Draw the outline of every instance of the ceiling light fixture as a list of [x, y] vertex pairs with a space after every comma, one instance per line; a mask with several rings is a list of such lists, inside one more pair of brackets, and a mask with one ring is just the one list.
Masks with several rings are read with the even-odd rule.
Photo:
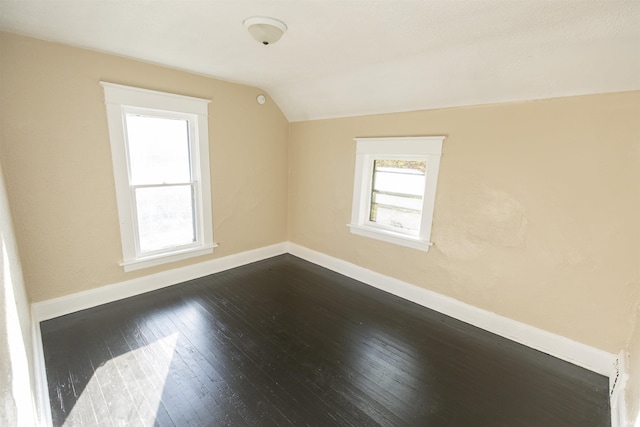
[[273, 44], [279, 40], [284, 32], [288, 29], [285, 23], [277, 19], [265, 17], [251, 17], [244, 20], [243, 23], [246, 28], [255, 40], [265, 45]]

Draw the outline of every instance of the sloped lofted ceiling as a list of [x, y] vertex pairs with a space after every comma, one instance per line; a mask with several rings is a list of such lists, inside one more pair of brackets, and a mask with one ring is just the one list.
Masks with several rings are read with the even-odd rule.
[[[21, 34], [138, 59], [262, 88], [275, 100], [290, 121], [481, 104], [640, 89], [640, 0], [435, 0], [431, 1], [299, 0], [262, 1], [114, 0], [0, 0], [0, 30]], [[275, 17], [287, 23], [288, 30], [277, 44], [264, 46], [252, 39], [243, 26], [243, 19], [254, 15]]]

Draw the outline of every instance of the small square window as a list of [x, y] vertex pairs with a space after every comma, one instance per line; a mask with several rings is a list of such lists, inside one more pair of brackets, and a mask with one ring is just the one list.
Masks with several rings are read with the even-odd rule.
[[352, 217], [352, 221], [349, 225], [352, 233], [426, 251], [431, 246], [430, 237], [438, 170], [444, 137], [413, 137], [409, 138], [357, 138], [356, 169]]

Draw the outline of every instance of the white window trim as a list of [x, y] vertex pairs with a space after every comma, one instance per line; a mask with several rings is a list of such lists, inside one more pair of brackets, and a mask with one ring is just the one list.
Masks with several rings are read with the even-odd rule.
[[[112, 155], [121, 237], [123, 261], [118, 264], [128, 272], [188, 258], [212, 253], [214, 248], [218, 246], [213, 240], [209, 154], [208, 121], [208, 104], [210, 100], [161, 92], [104, 82], [99, 82], [104, 90]], [[190, 149], [198, 151], [193, 154], [199, 161], [193, 163], [196, 192], [196, 228], [198, 232], [196, 245], [182, 246], [171, 251], [141, 255], [137, 247], [137, 229], [133, 212], [133, 196], [131, 191], [127, 161], [124, 114], [141, 109], [152, 110], [185, 117], [191, 117], [190, 123], [198, 123], [189, 131], [196, 136]]]
[[[387, 242], [428, 252], [433, 243], [431, 239], [432, 223], [440, 160], [444, 136], [419, 137], [361, 138], [355, 138], [356, 144], [356, 160], [351, 224], [347, 224], [353, 234], [380, 240]], [[420, 232], [418, 236], [411, 235], [383, 228], [369, 221], [373, 161], [377, 159], [392, 159], [395, 158], [422, 160], [427, 159], [425, 194], [424, 192]]]

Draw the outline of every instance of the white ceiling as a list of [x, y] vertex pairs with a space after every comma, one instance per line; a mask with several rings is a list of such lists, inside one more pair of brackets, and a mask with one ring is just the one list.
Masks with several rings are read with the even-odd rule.
[[[430, 1], [300, 0], [277, 1], [103, 0], [0, 0], [0, 29], [100, 51], [122, 55], [262, 88], [275, 100], [290, 121], [481, 104], [640, 89], [640, 0], [434, 0]], [[250, 37], [241, 21], [253, 15], [273, 16], [288, 24], [288, 30], [276, 45], [263, 46]]]

